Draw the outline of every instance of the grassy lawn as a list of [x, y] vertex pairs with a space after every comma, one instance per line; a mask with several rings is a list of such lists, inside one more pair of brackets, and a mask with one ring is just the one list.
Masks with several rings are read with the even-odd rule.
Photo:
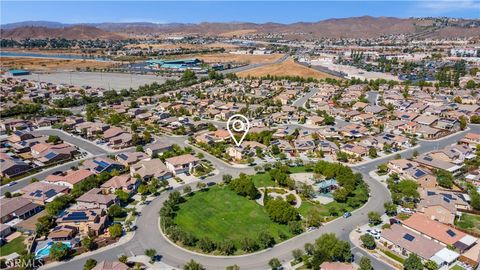
[[458, 265], [455, 265], [451, 268], [449, 269], [453, 270], [466, 270], [464, 268]]
[[266, 173], [260, 173], [255, 175], [254, 176], [253, 174], [252, 179], [254, 183], [257, 188], [259, 187], [276, 186], [276, 184], [271, 178], [270, 174]]
[[297, 167], [289, 167], [289, 172], [292, 173], [302, 173], [307, 171], [305, 166], [299, 166]]
[[405, 259], [389, 251], [381, 250], [385, 255], [403, 264], [403, 263], [405, 260]]
[[10, 254], [16, 252], [19, 254], [26, 249], [26, 247], [23, 243], [23, 242], [25, 238], [21, 236], [19, 236], [8, 243], [0, 247], [0, 256], [5, 256]]
[[469, 214], [465, 213], [462, 213], [462, 216], [455, 221], [455, 225], [470, 232], [480, 234], [480, 216], [478, 215]]
[[227, 188], [214, 187], [209, 190], [195, 193], [192, 197], [187, 197], [187, 201], [181, 205], [175, 218], [176, 224], [184, 230], [193, 234], [198, 238], [207, 237], [215, 241], [220, 241], [226, 239], [234, 241], [236, 246], [239, 247], [239, 241], [247, 237], [254, 239], [258, 237], [259, 233], [265, 231], [270, 233], [280, 242], [279, 234], [285, 234], [288, 238], [292, 236], [287, 227], [273, 222], [269, 218], [264, 208], [255, 202], [238, 195]]

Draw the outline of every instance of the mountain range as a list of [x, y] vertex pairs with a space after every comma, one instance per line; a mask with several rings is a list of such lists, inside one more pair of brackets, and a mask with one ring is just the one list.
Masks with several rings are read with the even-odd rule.
[[409, 36], [421, 38], [439, 38], [480, 37], [480, 20], [470, 19], [422, 18], [403, 18], [362, 16], [358, 17], [324, 20], [317, 22], [301, 22], [289, 24], [273, 23], [250, 23], [246, 22], [216, 23], [207, 22], [196, 24], [173, 23], [165, 24], [159, 24], [147, 22], [117, 23], [64, 24], [59, 22], [39, 21], [29, 21], [0, 25], [1, 37], [7, 39], [21, 39], [30, 38], [34, 39], [45, 38], [90, 39], [107, 39], [114, 40], [149, 34], [212, 35], [232, 36], [246, 34], [257, 34], [280, 33], [289, 39], [302, 37], [311, 38], [374, 38], [383, 36], [404, 34]]

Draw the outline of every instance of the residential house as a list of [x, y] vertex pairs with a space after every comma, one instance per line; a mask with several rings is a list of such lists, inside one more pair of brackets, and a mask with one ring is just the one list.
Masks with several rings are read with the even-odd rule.
[[430, 219], [428, 216], [421, 213], [415, 213], [408, 218], [408, 219], [401, 221], [402, 225], [407, 228], [434, 240], [441, 244], [445, 246], [450, 246], [454, 247], [461, 252], [465, 251], [472, 247], [477, 242], [477, 238], [460, 231], [452, 227], [434, 220]]
[[53, 241], [65, 241], [73, 239], [78, 232], [78, 231], [77, 227], [72, 226], [68, 225], [59, 225], [61, 226], [57, 226], [51, 230], [47, 237], [49, 239]]
[[147, 145], [149, 146], [145, 148], [145, 152], [151, 157], [152, 157], [155, 155], [162, 155], [164, 152], [169, 151], [172, 149], [172, 145], [167, 143], [160, 142], [156, 142], [152, 144]]
[[56, 144], [43, 143], [39, 143], [32, 146], [31, 149], [32, 156], [40, 162], [44, 164], [49, 164], [56, 163], [67, 160], [71, 159], [78, 150], [74, 147], [66, 143]]
[[455, 175], [460, 173], [461, 171], [462, 166], [453, 164], [453, 163], [443, 160], [432, 157], [429, 153], [425, 153], [418, 156], [414, 159], [414, 161], [428, 168], [433, 169], [442, 169], [447, 171]]
[[130, 175], [135, 178], [138, 174], [142, 180], [149, 180], [155, 178], [161, 180], [165, 180], [171, 178], [172, 174], [162, 161], [159, 159], [145, 159], [147, 160], [142, 160], [137, 163], [130, 166]]
[[105, 260], [96, 264], [95, 267], [92, 268], [92, 270], [126, 270], [130, 269], [127, 265], [119, 261], [105, 261]]
[[427, 216], [431, 219], [447, 224], [453, 225], [457, 212], [457, 208], [464, 209], [470, 209], [469, 204], [462, 194], [458, 193], [445, 192], [434, 190], [424, 190], [421, 194], [421, 201], [417, 205], [417, 210]]
[[28, 164], [22, 160], [8, 155], [5, 153], [0, 153], [0, 168], [1, 176], [9, 178], [17, 176], [27, 172], [32, 169], [31, 165]]
[[185, 173], [191, 173], [194, 167], [198, 165], [200, 161], [199, 159], [194, 156], [190, 154], [185, 154], [183, 155], [174, 157], [166, 159], [165, 163], [168, 169], [175, 175]]
[[437, 242], [429, 238], [397, 224], [393, 224], [390, 228], [383, 230], [380, 241], [382, 243], [390, 250], [404, 257], [408, 257], [412, 253], [418, 255], [422, 260], [424, 262], [431, 260], [435, 261], [440, 267], [452, 265], [460, 255]]
[[458, 142], [461, 144], [468, 145], [470, 148], [475, 149], [476, 149], [477, 145], [480, 145], [480, 134], [474, 133], [468, 133]]
[[65, 186], [57, 185], [44, 182], [34, 182], [20, 189], [20, 193], [23, 193], [22, 197], [28, 199], [34, 203], [44, 205], [48, 202], [51, 202], [55, 198], [62, 195], [67, 194], [69, 188]]
[[39, 212], [43, 209], [42, 205], [31, 202], [29, 199], [21, 197], [15, 197], [11, 198], [0, 198], [0, 223], [6, 223], [13, 219], [17, 218], [25, 220]]
[[111, 205], [117, 203], [117, 199], [116, 195], [112, 194], [103, 194], [102, 189], [98, 188], [93, 188], [76, 199], [77, 205], [79, 208], [92, 209], [107, 209]]
[[63, 186], [67, 187], [71, 189], [77, 184], [94, 175], [95, 174], [90, 171], [85, 169], [81, 169], [77, 170], [72, 170], [58, 174], [54, 174], [47, 176], [44, 182]]
[[101, 234], [108, 220], [108, 218], [101, 209], [66, 209], [56, 220], [57, 225], [62, 226], [67, 226], [76, 228], [82, 235], [89, 235], [90, 232], [96, 235]]
[[141, 182], [137, 179], [127, 174], [123, 174], [123, 175], [114, 176], [107, 181], [101, 185], [101, 189], [107, 193], [109, 193], [113, 194], [118, 190], [122, 190], [130, 194], [134, 193], [138, 187], [140, 183]]
[[96, 158], [85, 160], [82, 165], [85, 168], [89, 170], [95, 174], [99, 174], [103, 172], [111, 172], [114, 170], [121, 171], [125, 167], [121, 164], [109, 158], [103, 157], [96, 157]]
[[126, 152], [124, 153], [116, 154], [115, 159], [124, 166], [126, 167], [136, 163], [141, 160], [148, 158], [148, 156], [146, 153], [140, 152]]
[[320, 266], [320, 270], [354, 270], [356, 269], [352, 264], [340, 262], [323, 262]]

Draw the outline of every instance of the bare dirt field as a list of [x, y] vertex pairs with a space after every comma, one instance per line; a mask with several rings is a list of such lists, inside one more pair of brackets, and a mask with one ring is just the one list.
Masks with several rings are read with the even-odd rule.
[[104, 68], [112, 67], [116, 65], [116, 62], [111, 62], [90, 60], [70, 59], [37, 58], [21, 57], [0, 57], [0, 67], [10, 69], [25, 69], [35, 71], [41, 71], [64, 70], [75, 70], [77, 67], [83, 69], [88, 67], [92, 69], [95, 68], [99, 69]]
[[125, 46], [128, 48], [137, 48], [146, 49], [150, 47], [153, 49], [158, 49], [171, 50], [180, 48], [189, 49], [196, 49], [217, 48], [223, 48], [227, 49], [234, 48], [238, 48], [238, 46], [233, 44], [216, 42], [217, 43], [205, 44], [132, 44]]
[[328, 77], [335, 78], [328, 74], [309, 68], [294, 62], [291, 58], [281, 63], [278, 63], [259, 67], [244, 71], [238, 72], [237, 75], [241, 77], [245, 77], [249, 76], [254, 77], [261, 77], [269, 75], [276, 76], [298, 76], [306, 78], [312, 77], [310, 78], [323, 79]]
[[254, 29], [245, 29], [243, 30], [239, 30], [227, 32], [220, 34], [220, 36], [229, 37], [235, 36], [239, 36], [249, 34], [255, 33], [258, 31]]
[[192, 56], [202, 60], [208, 63], [223, 62], [231, 62], [251, 64], [260, 63], [272, 63], [276, 61], [281, 58], [283, 54], [258, 55], [254, 55], [234, 54], [224, 53], [222, 54], [210, 54], [196, 55]]

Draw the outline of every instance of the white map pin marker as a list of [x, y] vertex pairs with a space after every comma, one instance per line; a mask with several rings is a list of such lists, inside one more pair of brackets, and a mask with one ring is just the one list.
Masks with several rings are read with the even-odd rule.
[[[228, 119], [227, 124], [227, 129], [232, 139], [238, 147], [239, 146], [240, 146], [248, 132], [250, 127], [250, 124], [248, 118], [243, 115], [239, 114], [235, 114]], [[235, 139], [234, 132], [243, 132], [243, 134], [239, 141], [237, 141], [236, 137]]]

